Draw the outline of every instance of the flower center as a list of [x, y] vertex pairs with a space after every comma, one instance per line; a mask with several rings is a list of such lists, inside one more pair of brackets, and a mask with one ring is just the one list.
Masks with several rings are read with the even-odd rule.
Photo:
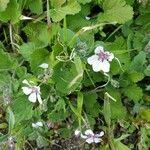
[[103, 63], [104, 60], [108, 60], [109, 58], [109, 54], [106, 53], [101, 51], [101, 52], [97, 54], [98, 56], [98, 60], [102, 61]]
[[32, 87], [32, 93], [38, 93], [38, 89], [36, 87]]

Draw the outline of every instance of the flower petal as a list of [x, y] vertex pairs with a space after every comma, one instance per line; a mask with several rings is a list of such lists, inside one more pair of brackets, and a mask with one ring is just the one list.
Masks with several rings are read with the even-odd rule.
[[90, 144], [94, 142], [93, 137], [89, 137], [91, 138], [87, 138], [86, 141], [89, 145]]
[[109, 72], [110, 70], [110, 65], [108, 61], [103, 61], [105, 62], [101, 62], [100, 65], [100, 70], [102, 70], [104, 72]]
[[95, 50], [95, 54], [97, 54], [101, 52], [102, 51], [103, 53], [104, 49], [102, 46], [98, 46]]
[[92, 135], [93, 137], [94, 134], [92, 130], [90, 129], [89, 129], [85, 131], [85, 135]]
[[81, 138], [86, 139], [89, 137], [85, 135], [84, 136], [81, 132], [81, 136], [80, 134]]
[[101, 70], [101, 63], [102, 62], [98, 61], [96, 62], [92, 65], [93, 71], [98, 72]]
[[37, 90], [40, 95], [41, 91], [40, 93], [40, 87], [38, 86], [34, 86]]
[[33, 90], [29, 87], [22, 87], [23, 92], [25, 95], [29, 95], [32, 91]]
[[95, 63], [95, 61], [98, 61], [98, 55], [93, 55], [87, 59], [88, 64], [93, 65], [91, 64]]
[[37, 127], [36, 123], [32, 123], [32, 127], [34, 128], [38, 128]]
[[102, 131], [99, 133], [99, 137], [105, 136], [104, 135], [104, 131]]
[[74, 136], [79, 136], [81, 132], [79, 129], [76, 129], [74, 133], [76, 135]]
[[37, 98], [39, 103], [42, 104], [42, 100], [40, 94], [37, 94]]
[[95, 143], [100, 143], [98, 142], [102, 141], [101, 138], [95, 138], [93, 139]]
[[109, 53], [109, 57], [108, 60], [111, 61], [114, 59], [114, 54], [113, 53]]
[[41, 122], [37, 122], [36, 125], [40, 127], [44, 126], [43, 125], [43, 123]]
[[24, 80], [21, 82], [30, 86], [29, 82], [25, 79], [26, 80]]
[[35, 103], [37, 98], [37, 96], [35, 92], [33, 93], [31, 93], [28, 98], [29, 101]]

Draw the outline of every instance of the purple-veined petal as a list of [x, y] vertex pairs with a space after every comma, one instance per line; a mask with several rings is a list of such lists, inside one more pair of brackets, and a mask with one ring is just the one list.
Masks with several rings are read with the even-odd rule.
[[35, 103], [37, 98], [37, 94], [34, 92], [35, 93], [31, 93], [28, 98], [29, 101]]
[[93, 55], [87, 59], [88, 64], [92, 65], [94, 63], [98, 61], [98, 56], [97, 55]]
[[32, 91], [33, 90], [29, 87], [22, 87], [23, 92], [25, 95], [29, 95]]
[[95, 50], [95, 54], [97, 54], [101, 52], [102, 51], [104, 51], [104, 48], [102, 46], [98, 46]]

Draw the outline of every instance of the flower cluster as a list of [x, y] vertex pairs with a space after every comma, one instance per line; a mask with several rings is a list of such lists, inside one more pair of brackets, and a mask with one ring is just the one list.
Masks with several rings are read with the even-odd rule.
[[25, 95], [29, 95], [28, 99], [29, 101], [34, 103], [38, 100], [39, 103], [42, 104], [42, 102], [40, 88], [39, 86], [35, 86], [34, 84], [34, 86], [30, 84], [27, 80], [23, 80], [23, 83], [27, 85], [27, 86], [22, 87], [23, 92]]
[[101, 137], [105, 134], [104, 133], [102, 130], [99, 134], [94, 134], [92, 130], [90, 129], [86, 130], [84, 134], [83, 135], [81, 131], [77, 129], [75, 132], [75, 136], [80, 137], [83, 139], [85, 139], [85, 141], [89, 144], [94, 143], [98, 143], [102, 141]]
[[88, 58], [87, 60], [88, 64], [92, 65], [93, 70], [96, 72], [103, 71], [105, 74], [105, 72], [109, 72], [110, 70], [110, 64], [109, 62], [113, 60], [114, 56], [114, 54], [107, 51], [104, 51], [104, 48], [102, 46], [98, 46], [95, 50], [95, 54]]

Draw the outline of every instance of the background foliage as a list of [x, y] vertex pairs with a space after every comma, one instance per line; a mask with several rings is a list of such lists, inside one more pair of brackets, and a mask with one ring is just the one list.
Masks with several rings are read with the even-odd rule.
[[[50, 149], [75, 149], [130, 150], [148, 150], [150, 146], [150, 123], [150, 87], [149, 83], [150, 69], [150, 6], [149, 0], [49, 0], [0, 0], [0, 119], [0, 148], [5, 149], [13, 148], [18, 150], [25, 149], [45, 148]], [[113, 60], [111, 64], [111, 69], [109, 73], [110, 81], [107, 85], [101, 88], [97, 88], [107, 82], [107, 79], [102, 72], [95, 73], [87, 63], [87, 58], [94, 53], [94, 49], [99, 45], [103, 46], [117, 57], [121, 64], [122, 70], [117, 61]], [[82, 131], [89, 127], [96, 131], [104, 130], [105, 134], [103, 140], [100, 144], [86, 145], [81, 139], [74, 137], [74, 132], [78, 127], [82, 127]], [[21, 88], [23, 86], [22, 81], [25, 79], [30, 80], [41, 87], [43, 104], [33, 103], [29, 102], [27, 96], [24, 95]], [[39, 128], [33, 128], [31, 124], [39, 121], [43, 122], [44, 126]], [[45, 71], [38, 66], [43, 63], [49, 64], [49, 68]], [[115, 101], [105, 95], [106, 91]]]

